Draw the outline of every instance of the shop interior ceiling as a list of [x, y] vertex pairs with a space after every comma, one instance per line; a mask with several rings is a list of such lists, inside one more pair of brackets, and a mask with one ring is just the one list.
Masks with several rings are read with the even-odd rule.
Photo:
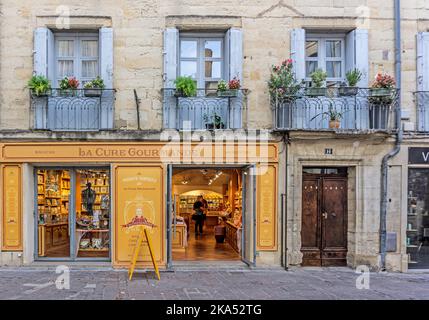
[[220, 186], [228, 183], [230, 178], [231, 170], [229, 169], [225, 170], [211, 169], [175, 169], [173, 173], [173, 184], [178, 185], [182, 184], [195, 185]]

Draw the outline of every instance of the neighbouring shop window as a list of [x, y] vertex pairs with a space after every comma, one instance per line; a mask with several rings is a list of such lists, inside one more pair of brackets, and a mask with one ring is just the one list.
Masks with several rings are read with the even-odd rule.
[[37, 197], [38, 219], [37, 231], [38, 239], [38, 257], [75, 259], [76, 258], [101, 258], [105, 259], [110, 257], [110, 177], [108, 169], [41, 169], [36, 172], [37, 186]]
[[55, 78], [57, 85], [65, 77], [76, 77], [80, 82], [81, 86], [99, 76], [99, 44], [98, 35], [92, 34], [78, 33], [80, 34], [55, 34]]
[[406, 240], [407, 252], [409, 256], [409, 268], [429, 268], [429, 169], [409, 169], [408, 188], [408, 206]]
[[217, 89], [217, 82], [223, 78], [224, 62], [224, 41], [223, 37], [193, 37], [184, 35], [180, 37], [180, 51], [179, 72], [180, 76], [189, 76], [195, 79], [198, 88], [213, 89]]
[[327, 72], [327, 85], [334, 84], [344, 81], [345, 75], [345, 36], [341, 35], [324, 36], [308, 34], [306, 40], [305, 50], [306, 68], [306, 81], [311, 81], [311, 74], [319, 68]]

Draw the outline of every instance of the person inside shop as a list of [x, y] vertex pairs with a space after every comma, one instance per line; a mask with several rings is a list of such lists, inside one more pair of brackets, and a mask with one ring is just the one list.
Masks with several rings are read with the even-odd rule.
[[84, 206], [87, 211], [88, 215], [93, 215], [93, 206], [95, 202], [96, 196], [96, 192], [92, 189], [92, 185], [89, 181], [86, 185], [87, 188], [83, 190], [81, 195], [82, 197], [82, 202]]
[[195, 235], [198, 236], [198, 234], [203, 234], [203, 224], [205, 212], [205, 208], [204, 201], [205, 201], [201, 195], [197, 197], [197, 202], [196, 200], [193, 206], [193, 209], [195, 213], [192, 215], [192, 218], [195, 222]]

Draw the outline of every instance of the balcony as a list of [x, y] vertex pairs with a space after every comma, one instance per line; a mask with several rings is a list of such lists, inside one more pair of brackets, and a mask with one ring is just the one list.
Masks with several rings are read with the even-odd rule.
[[239, 129], [243, 127], [244, 117], [244, 111], [247, 107], [247, 100], [248, 90], [242, 89], [232, 92], [218, 95], [217, 90], [198, 89], [196, 95], [192, 97], [185, 97], [178, 95], [175, 89], [162, 89], [163, 101], [164, 129], [191, 130], [204, 130], [227, 129]]
[[95, 131], [113, 129], [113, 121], [115, 94], [115, 89], [82, 89], [70, 90], [52, 89], [48, 94], [41, 96], [35, 96], [30, 92], [32, 118], [32, 129], [59, 131]]
[[[302, 89], [296, 94], [272, 98], [271, 103], [273, 109], [275, 130], [282, 131], [298, 130], [315, 131], [333, 131], [366, 132], [380, 131], [383, 132], [391, 132], [396, 130], [395, 117], [398, 107], [399, 92], [395, 89], [389, 89], [382, 92], [371, 89], [333, 88], [323, 89], [319, 96], [311, 96], [308, 89]], [[333, 127], [330, 123], [330, 114], [336, 113], [341, 115], [340, 123], [338, 128]]]

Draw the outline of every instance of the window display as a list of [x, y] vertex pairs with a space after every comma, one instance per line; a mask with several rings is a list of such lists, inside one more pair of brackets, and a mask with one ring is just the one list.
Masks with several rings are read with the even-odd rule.
[[[110, 244], [110, 194], [109, 169], [89, 169], [63, 170], [39, 169], [36, 175], [37, 204], [38, 212], [38, 256], [50, 258], [109, 258]], [[74, 200], [74, 205], [69, 204]]]
[[407, 234], [406, 239], [407, 252], [409, 256], [409, 268], [429, 268], [429, 169], [409, 169], [408, 192], [408, 203], [407, 226], [406, 230]]

